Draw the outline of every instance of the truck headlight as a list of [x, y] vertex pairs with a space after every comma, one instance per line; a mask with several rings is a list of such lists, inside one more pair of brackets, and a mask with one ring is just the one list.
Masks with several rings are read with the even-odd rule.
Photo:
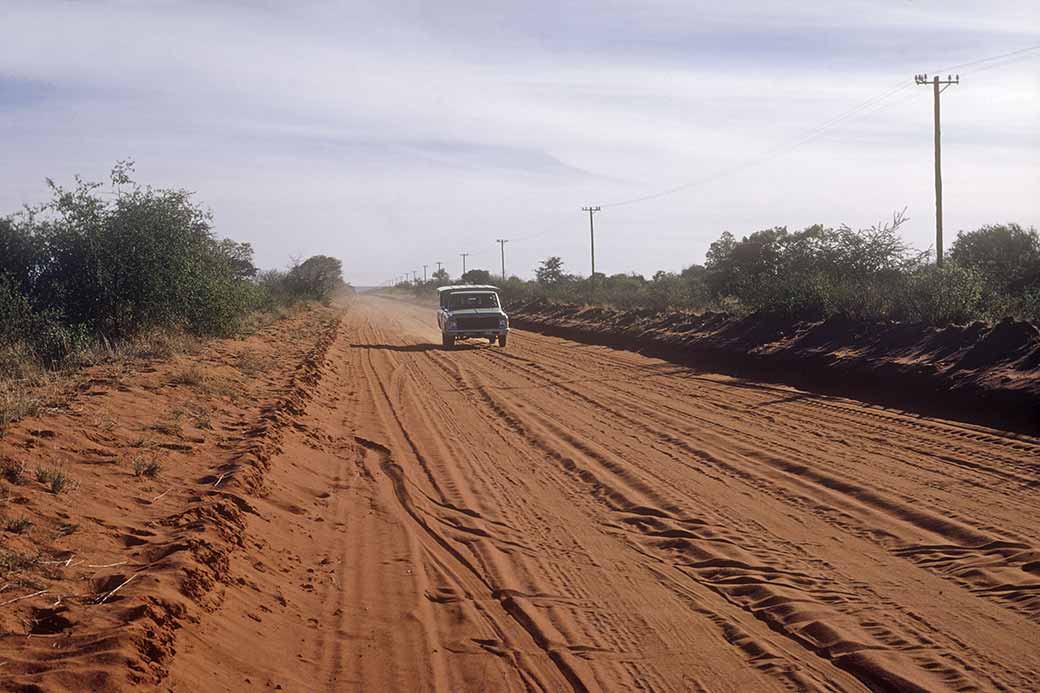
[[505, 316], [501, 316], [499, 320], [499, 327], [504, 329], [508, 327], [508, 318]]

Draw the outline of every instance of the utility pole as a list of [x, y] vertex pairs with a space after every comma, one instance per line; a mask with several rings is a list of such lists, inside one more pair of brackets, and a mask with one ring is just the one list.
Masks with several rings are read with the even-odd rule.
[[428, 265], [424, 264], [423, 266], [424, 280], [424, 284], [427, 283], [427, 269]]
[[436, 263], [438, 267], [438, 273], [441, 271], [443, 262], [438, 261]]
[[959, 84], [959, 75], [953, 76], [948, 75], [945, 80], [941, 80], [939, 76], [935, 75], [930, 83], [926, 74], [915, 75], [915, 84], [920, 85], [931, 84], [933, 88], [934, 110], [934, 158], [935, 180], [936, 232], [936, 262], [938, 267], [943, 265], [943, 220], [942, 197], [941, 161], [940, 98], [940, 93], [951, 85]]
[[505, 244], [509, 242], [508, 239], [496, 239], [496, 242], [500, 244], [501, 256], [502, 280], [505, 281], [506, 279], [504, 249]]
[[593, 216], [595, 212], [601, 211], [601, 206], [588, 206], [581, 209], [589, 213], [590, 229], [591, 264], [591, 270], [590, 281], [595, 282], [595, 249]]
[[470, 253], [459, 253], [462, 258], [462, 274], [464, 275], [466, 272], [466, 259], [469, 254]]
[[413, 279], [413, 283], [417, 283], [417, 271], [412, 271]]

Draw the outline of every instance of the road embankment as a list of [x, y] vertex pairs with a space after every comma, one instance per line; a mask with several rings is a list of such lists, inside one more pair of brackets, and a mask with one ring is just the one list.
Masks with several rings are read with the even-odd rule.
[[822, 321], [794, 322], [756, 315], [739, 318], [721, 313], [699, 314], [560, 305], [540, 300], [508, 306], [513, 327], [583, 342], [636, 351], [711, 371], [778, 382], [920, 412], [1025, 432], [1040, 431], [1040, 332], [1035, 325], [1008, 319], [992, 326], [979, 322], [964, 326], [932, 327], [919, 324], [865, 323], [837, 317]]

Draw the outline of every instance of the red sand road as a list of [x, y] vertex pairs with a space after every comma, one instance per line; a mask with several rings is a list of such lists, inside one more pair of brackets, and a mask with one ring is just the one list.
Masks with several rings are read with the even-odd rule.
[[259, 584], [228, 599], [220, 613], [191, 630], [171, 668], [174, 690], [276, 685], [295, 690], [700, 690], [1029, 689], [1040, 676], [1040, 519], [1039, 442], [771, 386], [703, 375], [633, 354], [515, 331], [508, 346], [441, 351], [430, 308], [366, 296], [347, 313], [316, 395], [268, 475], [271, 492], [246, 530], [261, 541], [234, 565]]
[[639, 355], [516, 330], [505, 350], [483, 344], [443, 351], [431, 308], [365, 295], [346, 311], [304, 400], [285, 411], [285, 426], [260, 486], [242, 494], [236, 545], [209, 609], [179, 623], [159, 687], [164, 690], [509, 691], [1031, 690], [1040, 680], [1040, 440], [766, 384], [704, 374]]

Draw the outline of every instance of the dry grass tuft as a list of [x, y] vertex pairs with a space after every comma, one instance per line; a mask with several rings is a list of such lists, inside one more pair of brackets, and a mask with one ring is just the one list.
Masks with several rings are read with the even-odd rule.
[[183, 432], [182, 426], [176, 418], [168, 420], [154, 423], [147, 426], [147, 430], [153, 431], [165, 435], [173, 437], [180, 437]]
[[28, 530], [33, 524], [27, 517], [13, 518], [0, 517], [0, 523], [5, 531], [16, 534], [21, 534]]
[[155, 478], [160, 474], [162, 467], [162, 463], [158, 459], [141, 456], [137, 456], [132, 461], [132, 468], [135, 475], [139, 477]]
[[268, 371], [275, 367], [277, 361], [270, 355], [259, 354], [253, 350], [249, 349], [245, 349], [235, 356], [234, 363], [235, 367], [245, 375], [254, 376]]
[[25, 462], [16, 461], [4, 458], [0, 462], [0, 476], [12, 484], [21, 484], [25, 479], [27, 466]]
[[44, 368], [23, 344], [0, 346], [0, 438], [12, 424], [23, 418], [37, 415], [48, 409], [59, 406], [64, 402], [64, 391], [61, 374]]
[[6, 577], [11, 574], [23, 571], [34, 567], [38, 564], [40, 560], [38, 556], [32, 556], [14, 551], [4, 549], [0, 549], [0, 575]]
[[38, 482], [47, 486], [52, 494], [59, 495], [66, 491], [71, 491], [78, 487], [78, 482], [65, 471], [64, 467], [53, 467], [49, 468], [37, 467], [35, 471], [35, 477]]
[[197, 365], [194, 365], [178, 368], [171, 374], [169, 381], [172, 384], [196, 387], [205, 385], [209, 379], [207, 375], [203, 369]]

